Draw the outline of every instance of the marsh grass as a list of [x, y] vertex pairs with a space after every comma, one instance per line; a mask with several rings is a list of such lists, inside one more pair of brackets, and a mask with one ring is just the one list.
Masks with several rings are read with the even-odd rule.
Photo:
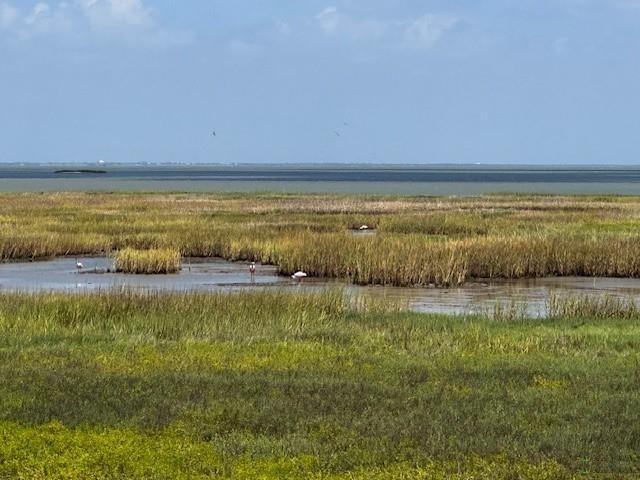
[[489, 318], [495, 321], [504, 322], [510, 322], [530, 320], [531, 318], [528, 311], [528, 306], [525, 302], [521, 302], [514, 300], [509, 301], [500, 301], [496, 302], [492, 305], [479, 310], [470, 312], [471, 316], [475, 314]]
[[0, 294], [0, 331], [15, 332], [23, 328], [45, 335], [61, 330], [73, 334], [85, 335], [117, 332], [123, 334], [157, 338], [237, 338], [260, 337], [275, 331], [294, 336], [301, 332], [314, 330], [314, 322], [327, 329], [350, 311], [371, 312], [399, 311], [393, 302], [382, 302], [364, 298], [350, 298], [341, 289], [293, 294], [283, 291], [257, 291], [228, 294], [224, 293], [170, 292], [141, 292], [125, 289], [107, 291], [70, 297], [62, 293], [47, 293]]
[[640, 446], [640, 400], [638, 396], [640, 329], [634, 320], [584, 318], [579, 329], [571, 318], [546, 320], [476, 316], [453, 317], [412, 314], [388, 303], [349, 299], [341, 290], [312, 293], [244, 292], [234, 294], [109, 292], [90, 294], [0, 294], [0, 478], [82, 479], [86, 478], [375, 479], [474, 478], [521, 479], [637, 478]]
[[172, 249], [153, 249], [143, 250], [130, 248], [126, 248], [116, 253], [114, 265], [116, 272], [135, 274], [168, 274], [179, 273], [181, 266], [181, 256], [179, 251]]
[[640, 309], [634, 298], [600, 294], [588, 295], [579, 295], [567, 296], [554, 293], [549, 296], [547, 304], [547, 313], [549, 318], [569, 318], [573, 319], [577, 318], [600, 319], [640, 319]]
[[[69, 194], [2, 194], [0, 198], [0, 260], [34, 259], [65, 255], [99, 254], [128, 249], [144, 250], [171, 249], [193, 257], [222, 257], [229, 260], [254, 261], [277, 265], [283, 275], [303, 270], [314, 276], [345, 277], [349, 274], [355, 283], [405, 286], [434, 284], [440, 286], [461, 284], [470, 278], [522, 278], [557, 275], [640, 277], [640, 221], [637, 216], [640, 200], [634, 197], [491, 196], [475, 198], [419, 198], [320, 196], [316, 195], [213, 195]], [[363, 223], [377, 227], [376, 236], [352, 235], [347, 228]]]

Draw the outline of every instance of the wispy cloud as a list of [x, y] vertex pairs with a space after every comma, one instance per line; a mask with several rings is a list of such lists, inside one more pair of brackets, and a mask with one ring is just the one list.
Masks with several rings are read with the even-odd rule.
[[56, 3], [38, 2], [26, 9], [20, 9], [7, 2], [0, 3], [0, 29], [18, 39], [26, 39], [46, 35], [66, 33], [80, 35], [88, 35], [95, 39], [108, 39], [112, 41], [131, 44], [160, 46], [187, 43], [190, 38], [189, 34], [166, 30], [159, 25], [155, 18], [153, 10], [145, 5], [142, 0], [72, 0]]
[[24, 23], [28, 25], [32, 25], [38, 22], [50, 17], [51, 9], [49, 5], [41, 2], [36, 4], [31, 11], [24, 19]]
[[48, 4], [43, 2], [39, 2], [22, 18], [22, 32], [23, 36], [70, 32], [73, 26], [73, 22], [68, 4], [64, 2], [52, 7]]
[[142, 0], [77, 0], [84, 14], [94, 28], [99, 29], [117, 29], [125, 27], [144, 28], [151, 28], [156, 26], [153, 17], [153, 13], [151, 9], [143, 5]]
[[18, 20], [19, 14], [18, 10], [12, 6], [6, 3], [0, 3], [0, 29], [8, 29], [12, 27]]
[[316, 15], [316, 19], [323, 33], [329, 37], [344, 38], [352, 41], [369, 40], [384, 40], [394, 46], [413, 49], [427, 49], [432, 47], [459, 22], [458, 18], [452, 15], [442, 14], [428, 14], [412, 19], [391, 19], [359, 18], [342, 12], [335, 7], [329, 6]]
[[404, 38], [405, 46], [410, 48], [427, 49], [435, 45], [442, 37], [459, 23], [459, 19], [456, 16], [427, 14], [409, 23], [404, 29]]
[[385, 34], [389, 26], [388, 22], [381, 21], [375, 19], [357, 18], [341, 13], [336, 7], [328, 7], [315, 16], [322, 30], [326, 35], [335, 36], [345, 36], [353, 40], [362, 40], [375, 38], [379, 38]]

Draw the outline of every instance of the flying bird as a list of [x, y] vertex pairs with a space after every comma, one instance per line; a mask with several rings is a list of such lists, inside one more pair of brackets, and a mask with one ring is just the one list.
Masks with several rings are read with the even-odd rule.
[[339, 137], [341, 136], [339, 132], [338, 131], [334, 131], [334, 134]]
[[212, 136], [215, 136], [213, 137], [217, 136], [216, 131], [213, 131], [212, 134]]

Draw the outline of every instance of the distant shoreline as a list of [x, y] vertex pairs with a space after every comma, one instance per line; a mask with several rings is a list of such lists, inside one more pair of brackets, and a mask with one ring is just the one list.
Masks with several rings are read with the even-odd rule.
[[186, 192], [253, 192], [385, 195], [470, 196], [497, 193], [540, 194], [623, 195], [640, 195], [640, 167], [618, 168], [508, 168], [476, 166], [465, 168], [459, 167], [371, 167], [323, 168], [259, 166], [226, 167], [222, 166], [161, 166], [89, 165], [53, 164], [45, 166], [25, 166], [0, 164], [0, 192], [35, 191], [103, 191]]
[[106, 170], [90, 169], [64, 169], [60, 170], [57, 170], [53, 173], [58, 174], [106, 174], [107, 172]]

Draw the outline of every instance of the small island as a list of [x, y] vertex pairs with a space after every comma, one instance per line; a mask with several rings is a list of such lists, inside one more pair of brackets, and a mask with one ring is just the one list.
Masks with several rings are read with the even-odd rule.
[[96, 169], [64, 169], [60, 170], [57, 170], [53, 173], [58, 174], [106, 174], [107, 172], [106, 170]]

